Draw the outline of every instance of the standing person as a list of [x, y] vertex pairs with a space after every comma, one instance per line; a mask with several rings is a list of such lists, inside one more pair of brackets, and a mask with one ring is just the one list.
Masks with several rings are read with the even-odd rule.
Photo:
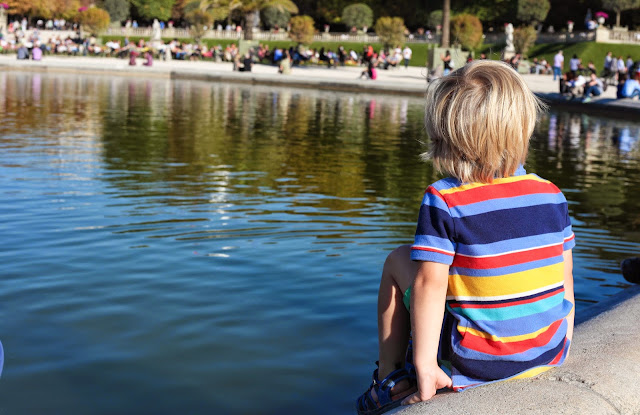
[[574, 299], [572, 268], [572, 249], [575, 245], [566, 198], [553, 183], [534, 174], [528, 174], [523, 167], [541, 103], [513, 69], [501, 62], [478, 60], [432, 82], [427, 89], [425, 127], [430, 138], [434, 167], [451, 175], [430, 185], [425, 192], [420, 210], [414, 244], [399, 247], [388, 256], [384, 265], [378, 296], [379, 364], [370, 387], [357, 401], [357, 413], [370, 415], [398, 406], [428, 400], [442, 387], [459, 391], [500, 380], [535, 376], [551, 367], [562, 365], [568, 355], [573, 335]]
[[445, 55], [441, 57], [442, 61], [443, 61], [444, 71], [443, 75], [446, 76], [450, 73], [454, 66], [453, 65], [452, 58], [449, 50], [446, 50]]
[[571, 59], [569, 63], [570, 67], [570, 71], [572, 72], [574, 76], [578, 74], [577, 73], [581, 66], [581, 59], [578, 58], [576, 54], [574, 54], [572, 59]]
[[622, 55], [620, 55], [617, 59], [617, 69], [618, 75], [623, 74], [627, 75], [627, 68], [624, 60]]
[[606, 54], [603, 66], [603, 76], [604, 78], [608, 78], [611, 76], [613, 68], [612, 67], [612, 52], [610, 51]]
[[412, 57], [412, 50], [408, 47], [410, 46], [406, 45], [402, 52], [404, 63], [405, 69], [408, 69], [409, 64]]
[[630, 55], [628, 55], [626, 62], [627, 75], [628, 73], [631, 77], [633, 70], [634, 62]]
[[564, 60], [563, 51], [559, 50], [557, 54], [554, 56], [553, 73], [553, 80], [555, 81], [557, 77], [561, 76], [562, 72], [563, 72]]

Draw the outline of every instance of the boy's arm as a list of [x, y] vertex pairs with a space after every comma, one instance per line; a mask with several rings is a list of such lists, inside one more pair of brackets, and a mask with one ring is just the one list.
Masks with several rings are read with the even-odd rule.
[[404, 400], [402, 404], [411, 404], [430, 399], [438, 389], [445, 387], [451, 387], [451, 379], [438, 367], [437, 356], [444, 313], [448, 281], [449, 265], [432, 262], [422, 262], [419, 268], [411, 290], [411, 320], [413, 336], [414, 364], [416, 368], [418, 383], [418, 391]]
[[571, 249], [564, 251], [563, 255], [564, 261], [564, 279], [565, 299], [572, 303], [573, 307], [570, 313], [567, 317], [568, 328], [567, 331], [567, 338], [572, 342], [574, 324], [575, 312], [574, 286], [572, 269], [573, 270], [572, 250]]

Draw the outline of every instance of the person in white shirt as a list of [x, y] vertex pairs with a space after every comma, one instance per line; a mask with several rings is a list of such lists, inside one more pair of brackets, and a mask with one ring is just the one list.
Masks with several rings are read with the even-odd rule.
[[406, 45], [402, 52], [403, 57], [404, 61], [405, 68], [408, 69], [409, 63], [411, 59], [412, 55], [412, 50], [407, 46]]
[[625, 62], [622, 56], [619, 56], [617, 60], [617, 68], [618, 74], [626, 74], [627, 70], [625, 63]]
[[553, 80], [555, 81], [557, 77], [560, 77], [562, 73], [564, 63], [564, 59], [563, 52], [561, 49], [554, 57], [553, 74], [554, 75]]
[[581, 61], [577, 56], [575, 53], [570, 61], [570, 69], [573, 74], [576, 75], [581, 65]]

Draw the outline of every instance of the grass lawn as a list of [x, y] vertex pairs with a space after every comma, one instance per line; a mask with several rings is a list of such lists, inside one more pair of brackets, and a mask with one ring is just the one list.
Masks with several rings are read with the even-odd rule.
[[[338, 47], [342, 45], [348, 52], [351, 49], [355, 50], [358, 54], [362, 53], [363, 47], [367, 45], [363, 43], [349, 42], [313, 42], [309, 47], [318, 50], [323, 47], [327, 50], [337, 51]], [[427, 59], [427, 51], [434, 44], [420, 43], [410, 43], [409, 46], [413, 52], [410, 66], [424, 66]], [[201, 41], [209, 47], [220, 45], [224, 48], [228, 45], [239, 42], [237, 40], [229, 39], [204, 39]], [[292, 41], [259, 41], [261, 44], [268, 45], [271, 50], [278, 48], [288, 48], [291, 46], [296, 46], [296, 43]], [[124, 36], [102, 36], [102, 43], [112, 40], [123, 42]], [[383, 45], [379, 43], [371, 43], [375, 51], [379, 51]], [[191, 38], [177, 39], [183, 43], [192, 43], [195, 41]], [[142, 37], [128, 37], [130, 41], [137, 42]], [[173, 39], [163, 38], [165, 44]], [[143, 37], [147, 42], [149, 37]]]

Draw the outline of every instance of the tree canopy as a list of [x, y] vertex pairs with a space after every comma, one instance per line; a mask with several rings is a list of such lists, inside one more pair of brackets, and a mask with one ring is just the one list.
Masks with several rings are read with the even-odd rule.
[[535, 24], [545, 20], [551, 7], [549, 0], [518, 0], [517, 17], [518, 19], [527, 23]]
[[348, 27], [355, 27], [359, 29], [363, 29], [365, 27], [370, 27], [373, 23], [373, 12], [370, 7], [363, 3], [357, 3], [348, 6], [344, 8], [342, 15], [342, 20], [344, 24]]
[[620, 26], [620, 15], [622, 11], [640, 8], [640, 0], [602, 0], [602, 5], [605, 9], [612, 10], [616, 13], [616, 26]]
[[383, 44], [385, 48], [404, 45], [405, 41], [404, 31], [406, 30], [403, 19], [399, 17], [380, 17], [376, 22], [374, 29], [377, 36]]

